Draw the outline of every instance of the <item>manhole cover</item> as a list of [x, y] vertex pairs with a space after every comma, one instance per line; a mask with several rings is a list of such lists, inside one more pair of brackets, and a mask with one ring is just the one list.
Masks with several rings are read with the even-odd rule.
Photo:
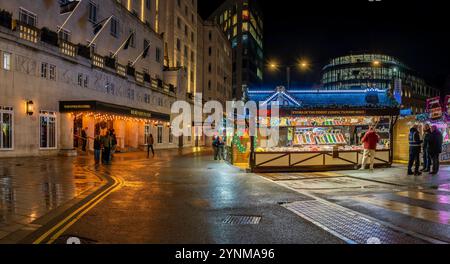
[[255, 225], [260, 223], [261, 217], [259, 216], [254, 216], [236, 215], [230, 215], [223, 220], [222, 223], [226, 224], [237, 225]]

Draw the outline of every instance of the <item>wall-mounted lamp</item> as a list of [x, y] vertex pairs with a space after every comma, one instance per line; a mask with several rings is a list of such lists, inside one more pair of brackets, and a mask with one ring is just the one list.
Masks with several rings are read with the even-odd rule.
[[33, 115], [34, 111], [34, 102], [31, 100], [27, 100], [26, 103], [26, 111], [27, 115], [31, 115], [29, 116]]

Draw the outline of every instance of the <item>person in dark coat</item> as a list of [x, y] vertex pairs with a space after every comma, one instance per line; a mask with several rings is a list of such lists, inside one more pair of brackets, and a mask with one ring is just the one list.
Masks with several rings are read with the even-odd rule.
[[429, 144], [431, 133], [431, 129], [429, 125], [427, 124], [425, 124], [423, 130], [423, 167], [422, 172], [430, 172], [431, 164], [431, 158], [429, 152]]
[[94, 154], [95, 164], [99, 164], [100, 162], [101, 155], [102, 143], [101, 137], [100, 135], [96, 135], [94, 139]]
[[217, 160], [218, 159], [219, 151], [219, 138], [218, 136], [214, 136], [212, 141], [212, 145], [214, 153], [214, 160]]
[[[409, 138], [409, 156], [408, 171], [408, 175], [417, 175], [415, 176], [421, 175], [421, 172], [419, 172], [420, 161], [420, 157], [422, 141], [420, 137], [420, 134], [417, 128], [417, 124], [410, 129]], [[414, 164], [415, 168], [414, 172], [411, 170]]]
[[434, 175], [438, 174], [439, 170], [440, 160], [439, 162], [439, 157], [442, 152], [443, 137], [441, 132], [438, 130], [437, 126], [433, 125], [431, 128], [431, 131], [429, 143], [429, 148], [428, 148], [431, 160], [432, 166], [432, 170], [430, 174]]
[[155, 156], [154, 147], [153, 148], [154, 143], [154, 139], [152, 134], [149, 134], [147, 140], [147, 158], [151, 157], [150, 156], [150, 150], [152, 153], [153, 158]]
[[81, 135], [82, 149], [83, 152], [86, 152], [87, 140], [88, 140], [87, 137], [87, 132], [88, 128], [87, 127], [85, 128], [81, 131]]

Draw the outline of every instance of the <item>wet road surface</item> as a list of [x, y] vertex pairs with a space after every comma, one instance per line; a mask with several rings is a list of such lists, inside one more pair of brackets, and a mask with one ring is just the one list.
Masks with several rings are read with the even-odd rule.
[[88, 192], [102, 184], [102, 180], [94, 174], [89, 172], [87, 168], [89, 161], [83, 158], [51, 157], [46, 158], [14, 158], [0, 159], [0, 241], [10, 234], [22, 228], [38, 228], [30, 223], [69, 201], [80, 195]]
[[304, 194], [308, 194], [320, 198], [358, 213], [364, 214], [382, 222], [390, 224], [418, 235], [444, 242], [450, 243], [450, 167], [444, 166], [438, 176], [425, 175], [416, 177], [412, 176], [406, 176], [404, 166], [397, 165], [392, 168], [376, 170], [375, 173], [355, 171], [328, 172], [322, 173], [276, 173], [260, 174], [264, 177], [274, 182]]
[[[71, 236], [80, 237], [93, 243], [271, 243], [343, 243], [343, 241], [284, 208], [279, 203], [309, 200], [310, 198], [270, 182], [260, 176], [246, 173], [223, 162], [212, 161], [209, 153], [197, 152], [184, 154], [173, 151], [159, 151], [156, 158], [146, 159], [144, 154], [118, 154], [111, 166], [103, 167], [99, 169], [123, 179], [125, 184], [118, 190], [112, 193], [86, 214], [65, 232], [56, 243], [65, 243], [64, 239]], [[240, 224], [229, 220], [234, 216], [258, 217], [259, 224]]]

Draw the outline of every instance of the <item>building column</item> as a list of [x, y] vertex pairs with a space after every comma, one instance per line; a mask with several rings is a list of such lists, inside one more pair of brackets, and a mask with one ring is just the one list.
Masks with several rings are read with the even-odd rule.
[[125, 148], [125, 144], [126, 126], [125, 121], [121, 120], [116, 120], [114, 123], [114, 128], [118, 142], [118, 146], [120, 149], [124, 149]]
[[59, 129], [59, 143], [60, 155], [67, 156], [72, 156], [76, 155], [76, 151], [73, 144], [74, 142], [74, 137], [73, 133], [74, 120], [73, 116], [69, 113], [62, 113], [60, 114]]

